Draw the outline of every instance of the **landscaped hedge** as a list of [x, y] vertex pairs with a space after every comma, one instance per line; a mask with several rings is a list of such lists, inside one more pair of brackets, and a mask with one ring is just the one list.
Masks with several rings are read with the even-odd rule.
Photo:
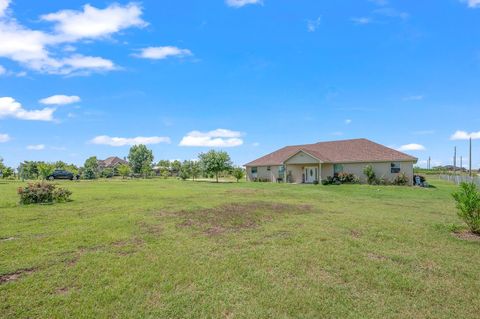
[[32, 204], [45, 203], [47, 204], [57, 202], [67, 202], [72, 194], [70, 190], [63, 188], [58, 187], [54, 184], [46, 182], [37, 182], [33, 183], [29, 183], [27, 186], [18, 188], [17, 192], [20, 197], [20, 204]]

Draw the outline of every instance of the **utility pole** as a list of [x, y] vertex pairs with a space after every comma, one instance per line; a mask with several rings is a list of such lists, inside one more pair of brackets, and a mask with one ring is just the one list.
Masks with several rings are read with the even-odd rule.
[[456, 157], [457, 159], [456, 152], [456, 146], [454, 147], [454, 151], [453, 166], [453, 172], [455, 175], [456, 171]]
[[460, 172], [464, 171], [463, 170], [463, 156], [460, 156]]
[[472, 139], [470, 136], [469, 143], [469, 176], [472, 177]]
[[428, 162], [428, 164], [427, 167], [429, 171], [431, 168], [431, 158], [429, 155]]

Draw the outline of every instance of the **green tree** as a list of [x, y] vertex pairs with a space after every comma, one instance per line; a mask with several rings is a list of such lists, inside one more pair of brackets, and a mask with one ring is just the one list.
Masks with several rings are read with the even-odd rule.
[[39, 176], [38, 171], [37, 162], [31, 161], [25, 161], [19, 165], [18, 170], [21, 179], [38, 179]]
[[147, 171], [151, 171], [151, 165], [154, 159], [153, 152], [144, 145], [135, 145], [130, 148], [128, 157], [133, 173], [138, 174], [143, 174], [146, 178]]
[[99, 169], [98, 160], [96, 156], [92, 156], [87, 159], [84, 164], [84, 169], [83, 174], [85, 179], [95, 179], [98, 177], [99, 173]]
[[244, 169], [240, 167], [237, 167], [233, 169], [232, 174], [238, 182], [242, 179], [245, 175]]
[[460, 188], [457, 192], [453, 193], [452, 195], [456, 202], [456, 206], [458, 210], [458, 216], [466, 223], [470, 230], [472, 232], [480, 235], [480, 194], [477, 187], [474, 183], [461, 183]]
[[48, 176], [52, 174], [55, 168], [53, 164], [43, 162], [39, 162], [37, 165], [39, 176], [42, 180], [48, 179], [47, 178]]
[[175, 160], [171, 162], [171, 172], [173, 176], [178, 176], [182, 167], [182, 163], [179, 160]]
[[218, 184], [218, 177], [221, 172], [230, 171], [232, 168], [232, 164], [229, 154], [223, 151], [219, 151], [211, 150], [206, 153], [201, 153], [199, 156], [200, 161], [204, 171], [207, 175], [214, 175]]
[[131, 174], [131, 169], [129, 165], [125, 164], [120, 164], [117, 168], [118, 172], [123, 179], [124, 179]]
[[179, 171], [178, 175], [182, 180], [186, 180], [191, 177], [191, 165], [190, 161], [184, 161], [181, 166]]
[[200, 176], [202, 170], [201, 167], [201, 163], [198, 161], [190, 161], [190, 170], [192, 179], [195, 181], [196, 177], [197, 179], [199, 175]]
[[8, 178], [13, 175], [14, 175], [14, 170], [11, 168], [7, 166], [3, 163], [3, 158], [0, 157], [0, 177], [3, 178]]

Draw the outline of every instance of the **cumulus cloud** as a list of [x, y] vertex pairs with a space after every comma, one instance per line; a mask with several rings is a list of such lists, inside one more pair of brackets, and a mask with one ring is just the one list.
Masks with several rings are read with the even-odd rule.
[[471, 133], [464, 131], [458, 130], [449, 138], [452, 140], [469, 140], [470, 138], [475, 139], [480, 139], [480, 131], [476, 132], [471, 132]]
[[400, 146], [398, 149], [400, 151], [422, 151], [426, 149], [423, 145], [419, 144], [411, 143], [413, 144], [408, 144]]
[[0, 66], [0, 76], [6, 74], [7, 72], [7, 71], [1, 64]]
[[47, 107], [43, 109], [37, 110], [28, 110], [24, 109], [22, 105], [13, 98], [11, 97], [0, 97], [0, 119], [9, 117], [18, 119], [22, 120], [53, 121], [53, 114], [56, 109]]
[[0, 134], [0, 143], [5, 143], [11, 140], [11, 137], [7, 134]]
[[59, 37], [65, 39], [65, 41], [74, 41], [87, 38], [96, 38], [107, 37], [124, 29], [132, 27], [142, 27], [146, 26], [146, 22], [141, 19], [142, 11], [141, 7], [135, 3], [130, 3], [124, 6], [114, 3], [104, 9], [99, 9], [87, 4], [83, 6], [83, 11], [67, 10], [63, 10], [41, 16], [42, 20], [55, 23], [54, 28]]
[[137, 4], [131, 3], [124, 6], [113, 4], [103, 9], [98, 9], [86, 4], [81, 11], [65, 10], [41, 16], [41, 20], [54, 23], [54, 32], [48, 32], [30, 29], [24, 26], [8, 15], [0, 16], [0, 57], [4, 57], [17, 62], [25, 67], [39, 72], [64, 75], [75, 73], [86, 74], [101, 71], [109, 71], [117, 69], [114, 63], [106, 58], [76, 54], [72, 55], [70, 51], [63, 50], [64, 46], [82, 40], [92, 40], [104, 38], [129, 27], [141, 27], [146, 24], [140, 17], [143, 9]]
[[80, 97], [76, 96], [58, 95], [55, 95], [39, 100], [39, 103], [46, 105], [65, 105], [79, 102], [81, 100]]
[[160, 137], [156, 136], [152, 137], [136, 137], [132, 138], [112, 137], [104, 135], [102, 136], [98, 136], [92, 139], [89, 143], [100, 145], [106, 145], [118, 147], [122, 146], [143, 144], [145, 145], [154, 144], [167, 143], [171, 143], [170, 137]]
[[10, 1], [11, 0], [0, 0], [0, 17], [4, 16], [6, 12], [7, 7], [8, 8]]
[[226, 129], [217, 129], [212, 131], [206, 132], [194, 131], [190, 132], [185, 136], [182, 139], [179, 145], [181, 146], [194, 147], [235, 147], [243, 145], [242, 132], [234, 131]]
[[253, 4], [261, 4], [264, 2], [261, 0], [226, 0], [225, 2], [228, 6], [236, 8], [238, 8], [242, 7], [246, 5]]
[[462, 2], [466, 2], [468, 6], [468, 7], [473, 8], [479, 8], [480, 6], [480, 0], [462, 0]]
[[136, 57], [148, 59], [165, 59], [169, 57], [184, 57], [193, 55], [191, 51], [187, 49], [181, 49], [177, 47], [173, 46], [161, 46], [159, 47], [149, 47], [141, 49], [139, 54], [134, 54], [135, 58]]
[[33, 150], [38, 151], [43, 150], [45, 149], [45, 145], [43, 144], [39, 144], [35, 145], [28, 145], [26, 148], [29, 150]]

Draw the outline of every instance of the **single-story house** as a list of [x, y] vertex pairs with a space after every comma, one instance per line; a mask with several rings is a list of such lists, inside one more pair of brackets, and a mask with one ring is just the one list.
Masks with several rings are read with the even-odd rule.
[[122, 164], [127, 164], [129, 163], [125, 160], [115, 156], [111, 157], [106, 158], [108, 159], [102, 160], [98, 160], [98, 164], [100, 168], [109, 168], [113, 169]]
[[294, 183], [313, 183], [341, 173], [351, 173], [359, 177], [361, 182], [366, 182], [366, 177], [363, 173], [363, 169], [370, 164], [379, 178], [383, 177], [390, 180], [401, 173], [405, 173], [412, 185], [413, 179], [413, 165], [417, 162], [417, 158], [371, 141], [367, 139], [353, 139], [336, 141], [322, 142], [314, 144], [287, 146], [253, 161], [245, 164], [248, 180], [257, 180]]

